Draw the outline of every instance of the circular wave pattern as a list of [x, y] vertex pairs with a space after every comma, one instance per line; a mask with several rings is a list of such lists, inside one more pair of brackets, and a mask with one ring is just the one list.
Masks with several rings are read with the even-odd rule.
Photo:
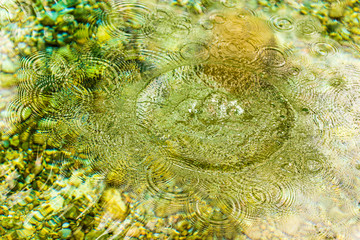
[[274, 16], [270, 18], [268, 23], [273, 29], [280, 32], [284, 32], [293, 31], [294, 29], [294, 21], [293, 19], [289, 17], [279, 16]]
[[328, 39], [322, 39], [311, 44], [310, 50], [312, 54], [316, 56], [317, 57], [329, 57], [335, 55], [339, 50], [339, 46], [337, 42], [336, 41], [332, 41]]
[[[353, 79], [345, 78], [346, 73], [339, 71], [321, 71], [314, 67], [297, 65], [289, 62], [296, 54], [276, 44], [271, 29], [250, 12], [212, 12], [202, 23], [194, 24], [186, 17], [177, 15], [165, 8], [152, 9], [146, 6], [120, 2], [113, 5], [113, 10], [105, 14], [102, 23], [115, 42], [124, 35], [141, 48], [125, 56], [111, 44], [100, 46], [90, 44], [81, 51], [67, 51], [63, 49], [52, 54], [39, 53], [23, 61], [23, 66], [20, 72], [19, 97], [9, 106], [11, 123], [23, 129], [28, 119], [36, 119], [41, 132], [50, 133], [55, 142], [74, 151], [77, 147], [88, 156], [92, 171], [100, 174], [111, 188], [121, 188], [138, 193], [141, 200], [148, 194], [167, 204], [169, 209], [181, 206], [186, 218], [202, 229], [214, 231], [229, 231], [234, 228], [245, 228], [247, 224], [267, 214], [280, 216], [297, 204], [298, 192], [310, 185], [332, 173], [329, 147], [335, 152], [343, 139], [354, 132], [340, 134], [342, 129], [358, 130], [358, 126], [349, 125], [357, 120], [359, 98], [351, 97], [358, 88], [356, 72]], [[274, 31], [285, 33], [293, 31], [305, 37], [317, 35], [319, 29], [316, 21], [306, 18], [296, 21], [286, 17], [274, 16], [267, 22]], [[313, 56], [323, 60], [338, 54], [339, 46], [321, 38], [309, 44], [308, 49]], [[345, 159], [351, 158], [351, 154], [344, 150], [341, 156]], [[206, 34], [205, 39], [198, 36], [194, 29]], [[341, 183], [342, 178], [332, 178], [333, 182]], [[343, 188], [350, 189], [350, 185], [343, 184]]]
[[[150, 14], [150, 9], [146, 6], [141, 4], [135, 3], [129, 3], [117, 1], [112, 3], [110, 12], [105, 12], [105, 14], [102, 18], [102, 24], [111, 36], [116, 39], [121, 39], [125, 36], [130, 37], [144, 37], [142, 32], [145, 26], [146, 21], [146, 17]], [[133, 29], [135, 32], [130, 32], [126, 29]]]
[[[155, 134], [167, 139], [165, 143], [168, 147], [168, 152], [173, 156], [203, 169], [218, 169], [234, 171], [250, 164], [262, 162], [280, 148], [286, 140], [294, 120], [292, 110], [275, 90], [268, 86], [257, 95], [245, 94], [239, 98], [235, 95], [228, 94], [224, 90], [208, 88], [207, 86], [216, 84], [221, 86], [227, 84], [223, 79], [218, 79], [225, 75], [217, 76], [204, 74], [195, 80], [193, 75], [183, 76], [183, 79], [174, 79], [167, 82], [167, 87], [159, 88], [160, 93], [154, 93], [149, 89], [154, 89], [157, 82], [149, 85], [145, 92], [151, 92], [153, 95], [147, 97], [152, 99], [147, 101], [146, 109], [142, 109], [145, 116], [144, 122]], [[168, 96], [165, 98], [154, 99], [153, 96]], [[256, 105], [260, 98], [263, 106]], [[241, 78], [237, 79], [235, 74], [233, 81], [241, 81]], [[258, 126], [257, 122], [262, 122], [264, 126]], [[163, 120], [161, 116], [169, 116]], [[225, 149], [224, 144], [228, 145]]]

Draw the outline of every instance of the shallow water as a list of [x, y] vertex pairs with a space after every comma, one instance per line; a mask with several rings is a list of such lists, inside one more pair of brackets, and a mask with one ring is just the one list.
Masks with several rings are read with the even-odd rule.
[[95, 1], [51, 1], [0, 2], [1, 40], [1, 116], [2, 141], [0, 156], [0, 237], [6, 239], [360, 239], [359, 206], [359, 170], [360, 62], [359, 57], [360, 27], [359, 3], [351, 0], [322, 2], [300, 1], [123, 1], [117, 0]]

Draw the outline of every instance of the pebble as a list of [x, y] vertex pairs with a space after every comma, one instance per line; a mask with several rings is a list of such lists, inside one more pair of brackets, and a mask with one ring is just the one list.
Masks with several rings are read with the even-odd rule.
[[34, 201], [34, 197], [31, 195], [29, 195], [25, 197], [25, 201], [28, 203], [30, 203]]
[[13, 136], [10, 140], [10, 145], [14, 147], [18, 147], [20, 142], [19, 138], [19, 134], [18, 136], [17, 134]]
[[7, 139], [6, 141], [3, 141], [2, 144], [4, 147], [5, 148], [7, 149], [8, 147], [9, 149], [10, 143]]
[[56, 18], [54, 12], [49, 13], [43, 14], [41, 18], [40, 19], [40, 23], [44, 26], [54, 26], [55, 24]]
[[35, 211], [33, 216], [36, 220], [41, 221], [44, 219], [43, 213], [42, 215], [39, 211]]
[[106, 205], [105, 206], [106, 210], [111, 214], [113, 218], [121, 220], [121, 221], [125, 219], [125, 218], [128, 214], [128, 207], [124, 201], [123, 201], [119, 190], [112, 188], [110, 188], [103, 193], [103, 200]]
[[281, 230], [287, 234], [292, 235], [296, 234], [297, 233], [299, 229], [301, 224], [301, 220], [299, 216], [290, 216], [285, 218], [280, 227]]
[[4, 235], [6, 232], [4, 228], [0, 226], [0, 235]]
[[31, 53], [31, 49], [29, 46], [25, 48], [23, 52], [24, 54], [28, 56], [31, 55], [32, 51]]
[[16, 230], [16, 232], [17, 236], [21, 239], [27, 238], [33, 234], [34, 232], [30, 230], [26, 229], [19, 229], [21, 230]]
[[184, 220], [183, 220], [179, 222], [176, 227], [179, 232], [182, 232], [186, 230], [189, 230], [190, 226], [189, 222]]
[[79, 216], [80, 212], [76, 206], [72, 206], [65, 214], [65, 217], [68, 219], [72, 219], [74, 220]]
[[126, 234], [126, 236], [131, 237], [137, 238], [139, 237], [141, 233], [141, 229], [140, 228], [136, 226], [134, 226], [130, 227], [130, 228]]
[[333, 18], [339, 18], [344, 16], [345, 9], [345, 5], [341, 3], [335, 2], [337, 3], [331, 3], [329, 11], [329, 16]]
[[61, 232], [59, 232], [62, 239], [68, 239], [70, 238], [72, 233], [71, 229], [67, 228], [64, 228], [59, 231]]
[[355, 34], [360, 35], [360, 27], [352, 27], [350, 30], [351, 32]]
[[74, 236], [75, 240], [83, 240], [85, 236], [85, 235], [81, 230], [80, 228], [78, 229], [73, 233], [73, 238]]
[[71, 225], [67, 222], [65, 222], [64, 224], [63, 222], [62, 228], [67, 228]]
[[92, 229], [94, 230], [92, 230], [88, 233], [86, 234], [85, 239], [86, 240], [90, 240], [97, 239], [102, 233], [103, 232], [99, 231]]
[[40, 233], [43, 237], [47, 237], [50, 232], [51, 234], [51, 229], [47, 227], [43, 227], [40, 231]]
[[18, 67], [15, 63], [8, 58], [6, 58], [6, 59], [2, 61], [2, 71], [6, 73], [15, 73], [17, 71]]

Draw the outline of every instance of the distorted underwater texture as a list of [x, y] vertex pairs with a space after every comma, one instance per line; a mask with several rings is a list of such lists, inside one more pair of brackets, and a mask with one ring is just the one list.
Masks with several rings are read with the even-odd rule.
[[287, 0], [0, 0], [0, 239], [64, 239], [81, 240], [104, 239], [233, 239], [237, 240], [284, 239], [360, 239], [360, 3], [355, 0], [299, 1]]

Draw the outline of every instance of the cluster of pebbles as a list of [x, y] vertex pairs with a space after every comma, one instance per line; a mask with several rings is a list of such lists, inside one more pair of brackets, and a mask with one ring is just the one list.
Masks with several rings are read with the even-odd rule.
[[[38, 122], [31, 122], [26, 129], [11, 129], [6, 120], [10, 114], [6, 108], [17, 93], [16, 85], [18, 80], [16, 75], [21, 65], [22, 59], [42, 51], [49, 51], [67, 45], [83, 45], [92, 34], [93, 19], [99, 19], [98, 13], [107, 9], [106, 1], [80, 1], [76, 0], [60, 1], [51, 1], [39, 0], [34, 3], [25, 0], [18, 6], [13, 2], [4, 4], [5, 16], [0, 33], [1, 46], [0, 83], [1, 104], [0, 115], [1, 140], [0, 147], [0, 223], [0, 239], [74, 239], [78, 240], [111, 239], [204, 239], [207, 233], [197, 232], [184, 217], [182, 212], [167, 208], [167, 203], [154, 203], [154, 211], [148, 209], [145, 203], [139, 206], [136, 196], [119, 188], [108, 187], [103, 177], [92, 172], [86, 162], [86, 156], [58, 149], [47, 141], [45, 135], [36, 130]], [[95, 29], [100, 42], [109, 37], [101, 26]], [[29, 121], [30, 112], [22, 119]], [[144, 221], [144, 216], [150, 219]]]
[[298, 13], [304, 16], [310, 16], [318, 19], [325, 33], [333, 39], [339, 42], [346, 43], [352, 42], [356, 44], [360, 44], [360, 2], [355, 0], [345, 0], [337, 1], [333, 0], [319, 1], [313, 1], [311, 0], [303, 1], [285, 0], [283, 4], [276, 1], [258, 0], [257, 2], [253, 1], [253, 7], [261, 8], [270, 13], [289, 9]]
[[[0, 230], [1, 239], [74, 239], [78, 240], [85, 239], [129, 239], [133, 238], [142, 239], [204, 239], [204, 233], [198, 234], [189, 223], [177, 209], [168, 209], [166, 202], [155, 203], [153, 212], [144, 201], [140, 206], [136, 195], [118, 188], [114, 188], [106, 186], [103, 176], [95, 174], [86, 167], [86, 160], [83, 155], [58, 150], [46, 145], [34, 135], [26, 137], [24, 133], [20, 135], [16, 134], [11, 137], [3, 134], [0, 149], [0, 219], [1, 223]], [[31, 146], [26, 149], [21, 148], [26, 142]], [[142, 219], [146, 216], [147, 220]]]

